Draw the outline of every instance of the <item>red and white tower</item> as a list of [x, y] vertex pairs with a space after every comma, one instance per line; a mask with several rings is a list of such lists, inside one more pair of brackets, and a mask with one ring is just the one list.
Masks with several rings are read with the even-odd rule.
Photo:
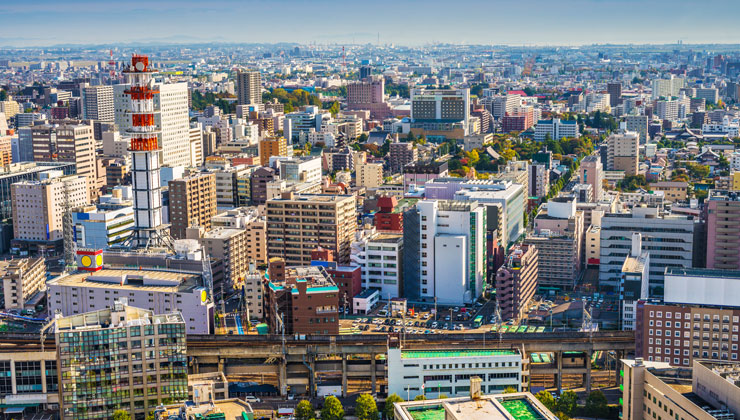
[[171, 247], [171, 241], [167, 232], [168, 226], [162, 223], [162, 200], [160, 178], [161, 149], [158, 144], [158, 129], [155, 122], [154, 94], [158, 93], [154, 88], [153, 74], [157, 72], [149, 66], [148, 55], [133, 55], [130, 66], [125, 67], [124, 73], [130, 86], [124, 93], [130, 96], [130, 107], [129, 112], [132, 124], [127, 132], [130, 137], [130, 149], [132, 160], [132, 180], [134, 200], [135, 229], [130, 242], [131, 248]]

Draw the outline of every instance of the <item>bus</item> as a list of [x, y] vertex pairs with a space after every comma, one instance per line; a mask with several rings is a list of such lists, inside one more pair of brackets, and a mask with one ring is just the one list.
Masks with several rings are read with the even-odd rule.
[[482, 325], [483, 319], [484, 318], [480, 315], [479, 315], [477, 316], [476, 316], [473, 322], [473, 328], [478, 328]]

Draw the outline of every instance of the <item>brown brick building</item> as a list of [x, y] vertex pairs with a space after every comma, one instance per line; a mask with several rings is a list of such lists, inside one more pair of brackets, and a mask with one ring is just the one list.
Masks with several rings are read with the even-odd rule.
[[217, 209], [216, 184], [216, 178], [214, 173], [196, 173], [180, 179], [169, 181], [169, 192], [170, 196], [169, 215], [171, 226], [171, 236], [175, 239], [184, 239], [187, 227], [200, 226], [208, 230], [211, 226], [211, 218], [216, 215]]
[[336, 335], [339, 331], [338, 309], [339, 305], [339, 289], [324, 268], [319, 266], [306, 266], [288, 267], [282, 259], [277, 258], [270, 260], [264, 292], [264, 308], [265, 322], [269, 325], [271, 333], [281, 333], [281, 318], [285, 334], [323, 334]]

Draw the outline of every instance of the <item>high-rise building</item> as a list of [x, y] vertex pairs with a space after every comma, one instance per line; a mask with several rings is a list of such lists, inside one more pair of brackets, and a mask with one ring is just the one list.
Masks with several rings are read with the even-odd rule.
[[548, 286], [569, 289], [574, 287], [582, 269], [581, 252], [583, 244], [584, 227], [583, 222], [583, 212], [577, 210], [576, 201], [574, 197], [557, 197], [548, 201], [546, 210], [541, 212], [534, 218], [534, 232], [526, 237], [524, 243], [535, 246], [538, 252], [538, 282], [540, 286]]
[[72, 211], [72, 222], [74, 226], [74, 238], [78, 247], [85, 248], [104, 249], [124, 242], [132, 235], [134, 227], [134, 214], [132, 204], [130, 187], [126, 187], [129, 196], [124, 199], [121, 194], [121, 190], [115, 189], [111, 192], [115, 195], [105, 195], [100, 197], [100, 204], [76, 208]]
[[469, 128], [470, 118], [470, 100], [469, 89], [433, 89], [420, 88], [411, 90], [411, 131], [416, 135], [440, 136], [448, 138], [462, 139], [473, 131]]
[[[630, 213], [607, 213], [601, 219], [601, 229], [599, 275], [599, 283], [604, 291], [617, 291], [623, 264], [630, 251], [632, 232], [642, 233], [642, 248], [650, 253], [649, 294], [650, 298], [662, 296], [664, 272], [667, 267], [678, 267], [689, 268], [693, 266], [694, 244], [698, 242], [695, 236], [695, 221], [693, 216], [661, 214], [657, 207], [633, 207]], [[664, 245], [670, 242], [670, 246]]]
[[633, 176], [638, 174], [639, 168], [638, 157], [639, 159], [639, 135], [634, 132], [626, 132], [622, 133], [615, 133], [609, 136], [606, 141], [607, 145], [607, 170], [612, 171], [624, 171], [625, 176]]
[[281, 257], [289, 264], [294, 265], [308, 264], [311, 260], [311, 251], [319, 247], [332, 251], [339, 263], [345, 264], [350, 262], [350, 247], [357, 228], [356, 200], [354, 195], [299, 195], [295, 196], [291, 193], [283, 193], [281, 197], [269, 199], [266, 204], [267, 220], [267, 245], [269, 258]]
[[[172, 166], [191, 166], [190, 123], [188, 102], [189, 94], [187, 83], [165, 83], [159, 80], [155, 80], [150, 88], [151, 95], [147, 99], [152, 101], [152, 108], [146, 109], [146, 113], [152, 114], [154, 131], [157, 135], [158, 145], [160, 149], [160, 164]], [[144, 110], [138, 108], [132, 113], [131, 94], [126, 92], [131, 87], [130, 83], [114, 85], [114, 94], [116, 116], [115, 121], [120, 130], [123, 134], [134, 125], [132, 118], [135, 112], [140, 112]], [[150, 72], [150, 77], [154, 79], [154, 72]]]
[[543, 164], [528, 164], [529, 175], [528, 176], [529, 180], [528, 191], [529, 197], [544, 197], [549, 192], [549, 178], [550, 170]]
[[83, 176], [71, 175], [57, 178], [45, 179], [41, 181], [22, 181], [12, 185], [12, 210], [14, 239], [19, 240], [45, 243], [63, 240], [64, 223], [63, 219], [65, 210], [89, 204], [87, 178]]
[[287, 140], [283, 137], [273, 137], [271, 138], [265, 138], [259, 142], [259, 154], [261, 166], [267, 166], [269, 163], [270, 157], [275, 156], [288, 156], [288, 149]]
[[706, 235], [706, 267], [716, 269], [740, 270], [740, 233], [740, 226], [736, 224], [740, 219], [740, 200], [736, 194], [727, 191], [711, 190], [705, 203]]
[[113, 85], [100, 85], [98, 86], [87, 86], [82, 89], [83, 119], [107, 122], [115, 122], [114, 97]]
[[262, 104], [262, 91], [261, 76], [259, 71], [241, 70], [237, 72], [237, 96], [238, 104], [242, 105], [255, 104]]
[[207, 253], [212, 256], [223, 260], [224, 272], [224, 277], [229, 286], [240, 287], [251, 263], [256, 264], [263, 264], [267, 263], [266, 252], [265, 220], [255, 219], [242, 228], [224, 227], [217, 227], [205, 233], [200, 241]]
[[203, 165], [205, 156], [203, 151], [204, 141], [202, 127], [200, 123], [191, 123], [189, 128], [190, 150], [190, 166], [195, 167], [200, 167]]
[[385, 95], [384, 86], [385, 82], [383, 77], [363, 78], [359, 81], [347, 84], [347, 110], [370, 110], [370, 118], [381, 120], [392, 116], [392, 108], [385, 100]]
[[502, 320], [511, 319], [517, 320], [526, 313], [529, 303], [537, 291], [539, 267], [538, 260], [538, 251], [534, 245], [515, 245], [510, 251], [509, 255], [505, 257], [504, 263], [498, 270], [495, 277], [496, 301], [501, 312]]
[[276, 179], [276, 173], [274, 169], [267, 167], [259, 167], [250, 176], [250, 188], [251, 204], [256, 205], [264, 205], [267, 200], [267, 185]]
[[484, 206], [475, 201], [431, 200], [422, 200], [417, 203], [420, 219], [419, 231], [421, 248], [419, 258], [421, 275], [418, 295], [427, 300], [436, 300], [441, 304], [460, 305], [473, 302], [482, 294], [486, 275], [485, 263], [486, 259], [486, 212]]
[[175, 239], [186, 239], [186, 229], [190, 227], [201, 227], [208, 231], [211, 226], [211, 218], [217, 214], [216, 183], [215, 173], [197, 173], [185, 177], [169, 181], [169, 209], [170, 235]]
[[588, 184], [592, 186], [592, 196], [593, 202], [597, 202], [601, 200], [603, 185], [604, 174], [603, 173], [603, 166], [599, 155], [590, 155], [585, 157], [584, 157], [579, 168], [581, 183]]
[[186, 341], [186, 330], [183, 316], [179, 313], [156, 314], [150, 311], [126, 305], [126, 299], [109, 303], [114, 307], [65, 317], [58, 316], [55, 321], [56, 342], [61, 382], [60, 387], [60, 418], [64, 420], [91, 419], [111, 419], [115, 410], [123, 410], [136, 418], [143, 418], [162, 404], [187, 400], [188, 394]]
[[367, 229], [357, 234], [358, 238], [352, 243], [351, 254], [351, 262], [361, 267], [361, 285], [363, 289], [370, 289], [379, 290], [381, 298], [389, 298], [402, 297], [403, 287], [402, 259], [403, 255], [403, 235], [399, 233], [389, 233], [377, 232], [375, 228]]
[[39, 162], [68, 162], [76, 164], [76, 174], [87, 177], [90, 200], [94, 200], [98, 195], [96, 188], [98, 183], [96, 166], [95, 145], [92, 126], [76, 120], [63, 120], [32, 126], [31, 131], [33, 145], [34, 161]]
[[639, 141], [641, 145], [647, 143], [648, 137], [648, 117], [645, 115], [627, 115], [625, 118], [625, 127], [626, 131], [631, 132], [636, 132], [639, 136]]
[[39, 292], [43, 292], [46, 287], [46, 266], [44, 258], [17, 258], [5, 263], [0, 266], [2, 273], [0, 280], [2, 284], [5, 310], [14, 309], [24, 309], [28, 304]]
[[613, 108], [617, 106], [621, 102], [622, 90], [622, 86], [621, 82], [614, 82], [612, 83], [607, 83], [607, 92], [609, 95], [609, 101], [610, 101], [609, 105]]
[[677, 77], [672, 75], [667, 79], [655, 79], [652, 83], [652, 98], [654, 99], [675, 97], [679, 96], [679, 91], [686, 86], [686, 79]]

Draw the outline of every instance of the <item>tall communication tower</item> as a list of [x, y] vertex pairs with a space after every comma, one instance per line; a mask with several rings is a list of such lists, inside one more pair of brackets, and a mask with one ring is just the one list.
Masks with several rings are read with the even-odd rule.
[[153, 75], [157, 71], [150, 67], [147, 55], [132, 55], [131, 65], [123, 71], [131, 87], [123, 92], [130, 97], [130, 107], [131, 127], [126, 131], [130, 137], [130, 149], [132, 160], [132, 178], [135, 224], [134, 231], [127, 244], [131, 248], [142, 249], [151, 248], [165, 248], [172, 251], [172, 241], [168, 233], [169, 226], [162, 223], [162, 202], [160, 172], [161, 150], [158, 145], [158, 130], [155, 121], [154, 95], [159, 92], [154, 89]]
[[114, 51], [110, 50], [110, 59], [108, 63], [110, 72], [110, 78], [112, 82], [115, 78], [116, 73], [115, 68], [116, 64], [113, 58], [113, 52]]
[[67, 269], [75, 266], [76, 248], [76, 242], [74, 236], [74, 229], [72, 213], [69, 196], [69, 187], [67, 182], [63, 182], [63, 197], [64, 201], [63, 206], [64, 210], [63, 217], [63, 240], [64, 264]]

